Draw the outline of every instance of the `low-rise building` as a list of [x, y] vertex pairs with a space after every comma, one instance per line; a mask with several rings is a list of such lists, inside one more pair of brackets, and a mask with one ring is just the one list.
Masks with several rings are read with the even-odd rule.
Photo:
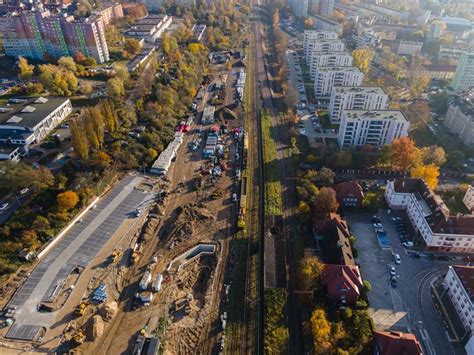
[[334, 188], [336, 192], [338, 201], [340, 206], [348, 208], [357, 208], [362, 207], [362, 202], [364, 198], [364, 193], [362, 187], [355, 181], [349, 181], [347, 182], [343, 182], [335, 185]]
[[429, 65], [424, 65], [421, 70], [414, 71], [413, 73], [420, 73], [426, 75], [430, 77], [430, 79], [441, 80], [450, 80], [453, 78], [456, 71], [456, 66], [450, 65], [440, 65], [433, 64]]
[[469, 186], [463, 198], [463, 202], [467, 208], [468, 210], [472, 212], [474, 208], [474, 186], [470, 185]]
[[375, 349], [374, 354], [379, 355], [398, 355], [402, 354], [407, 355], [422, 355], [423, 351], [420, 343], [414, 334], [408, 333], [404, 333], [392, 331], [388, 332], [382, 331], [374, 331], [374, 337]]
[[328, 97], [331, 95], [331, 90], [336, 86], [361, 86], [365, 75], [356, 67], [318, 67], [315, 72], [314, 77], [314, 93], [317, 98]]
[[460, 138], [465, 144], [470, 145], [474, 143], [474, 89], [472, 89], [461, 93], [455, 96], [449, 106], [443, 124], [448, 130], [460, 137]]
[[450, 266], [445, 278], [445, 289], [456, 311], [457, 315], [461, 321], [467, 334], [474, 335], [474, 266], [468, 266], [455, 265]]
[[322, 274], [321, 283], [326, 289], [327, 296], [331, 301], [343, 304], [354, 304], [361, 295], [363, 288], [363, 283], [358, 266], [326, 264], [325, 263]]
[[409, 55], [413, 56], [418, 55], [421, 53], [422, 45], [423, 47], [423, 42], [409, 41], [405, 41], [401, 40], [399, 44], [398, 51], [397, 53], [400, 55]]
[[27, 152], [30, 145], [39, 143], [51, 133], [72, 111], [72, 106], [70, 100], [66, 98], [50, 97], [46, 98], [41, 97], [30, 99], [10, 99], [8, 105], [0, 107], [0, 143], [2, 146], [0, 158], [15, 160], [19, 160], [19, 155]]
[[338, 137], [338, 143], [341, 148], [372, 146], [378, 147], [391, 144], [395, 138], [407, 137], [410, 124], [403, 113], [397, 110], [381, 110], [377, 111], [357, 110], [343, 110], [341, 122]]
[[172, 21], [172, 17], [165, 15], [149, 15], [146, 17], [141, 19], [136, 23], [131, 26], [128, 30], [124, 32], [124, 36], [133, 37], [139, 40], [143, 38], [146, 42], [150, 43], [154, 43], [160, 38], [167, 28], [171, 25]]
[[359, 87], [333, 87], [329, 103], [329, 110], [330, 118], [332, 123], [339, 123], [340, 121], [343, 110], [350, 110], [354, 109], [359, 110], [384, 110], [388, 108], [389, 98], [385, 91], [382, 87], [376, 87], [363, 86]]
[[449, 210], [441, 198], [432, 191], [422, 179], [397, 179], [387, 184], [385, 192], [385, 198], [390, 208], [405, 210], [414, 229], [425, 244], [428, 250], [448, 252], [465, 253], [474, 253], [474, 215], [451, 215]]
[[323, 52], [313, 52], [309, 59], [310, 60], [307, 64], [309, 68], [310, 72], [310, 76], [313, 77], [317, 68], [326, 66], [333, 67], [347, 67], [353, 66], [353, 57], [349, 52], [343, 51], [341, 52], [329, 52], [331, 53]]

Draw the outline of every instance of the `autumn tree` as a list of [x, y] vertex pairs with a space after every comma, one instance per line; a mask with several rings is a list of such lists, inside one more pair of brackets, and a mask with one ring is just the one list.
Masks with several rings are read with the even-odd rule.
[[19, 56], [18, 61], [19, 77], [22, 79], [27, 79], [31, 78], [34, 72], [34, 70], [35, 66], [28, 63], [27, 59], [23, 57]]
[[420, 151], [421, 153], [421, 158], [424, 164], [433, 164], [440, 167], [441, 166], [446, 163], [447, 160], [445, 150], [441, 147], [436, 145], [432, 145], [432, 146], [422, 148]]
[[402, 171], [406, 171], [416, 165], [419, 159], [419, 151], [415, 145], [415, 142], [411, 138], [405, 137], [401, 137], [403, 138], [394, 139], [392, 143], [388, 149], [388, 162], [391, 168], [395, 170]]
[[141, 47], [140, 43], [137, 39], [131, 38], [126, 38], [124, 44], [124, 50], [132, 55], [136, 55], [141, 52]]
[[100, 104], [100, 109], [102, 113], [104, 121], [105, 127], [107, 131], [112, 132], [112, 133], [116, 131], [119, 125], [119, 118], [117, 114], [115, 106], [112, 100], [103, 100]]
[[114, 76], [117, 78], [119, 78], [124, 82], [122, 83], [127, 84], [130, 79], [130, 76], [128, 68], [125, 65], [121, 64], [116, 64], [114, 67], [114, 72], [115, 72]]
[[439, 167], [433, 164], [423, 165], [425, 164], [420, 164], [410, 170], [411, 178], [420, 178], [424, 180], [429, 187], [433, 190], [435, 189], [438, 183], [438, 178], [440, 174]]
[[80, 83], [79, 87], [79, 91], [84, 95], [89, 95], [92, 93], [93, 89], [92, 85], [90, 82], [84, 81]]
[[123, 83], [122, 79], [118, 78], [119, 77], [115, 77], [110, 79], [107, 81], [107, 92], [109, 96], [113, 98], [122, 97], [125, 93], [124, 83]]
[[372, 48], [363, 47], [365, 48], [359, 48], [353, 51], [352, 55], [354, 59], [354, 65], [358, 67], [364, 74], [368, 74], [367, 73], [370, 67], [370, 65], [376, 51]]
[[309, 256], [301, 259], [299, 266], [299, 275], [300, 283], [302, 288], [308, 290], [313, 290], [318, 288], [321, 276], [324, 266], [318, 258], [314, 256]]
[[410, 83], [409, 81], [410, 90], [410, 94], [414, 97], [418, 97], [428, 86], [431, 80], [428, 74], [418, 72], [414, 72], [410, 77]]
[[73, 58], [71, 57], [66, 57], [62, 56], [64, 57], [59, 58], [58, 62], [58, 66], [65, 69], [66, 70], [70, 71], [75, 72], [77, 71], [77, 67], [75, 62]]
[[76, 119], [71, 121], [70, 125], [71, 137], [71, 143], [74, 150], [79, 157], [83, 160], [87, 160], [89, 156], [89, 143], [87, 135], [82, 120]]
[[339, 205], [337, 201], [336, 193], [334, 189], [330, 187], [324, 187], [319, 190], [318, 196], [317, 194], [315, 198], [314, 197], [313, 204], [315, 212], [324, 214], [334, 212], [338, 209]]
[[313, 29], [314, 23], [313, 19], [310, 17], [305, 17], [304, 22], [304, 28], [307, 29]]
[[330, 353], [331, 344], [330, 340], [331, 330], [331, 324], [328, 320], [324, 309], [315, 309], [312, 313], [310, 321], [311, 333], [313, 338], [315, 354], [326, 354]]
[[288, 108], [288, 109], [292, 109], [291, 110], [295, 108], [299, 101], [299, 94], [295, 87], [291, 84], [289, 85], [288, 85], [285, 91], [284, 101]]
[[49, 64], [39, 65], [39, 68], [40, 73], [39, 78], [40, 81], [48, 91], [54, 95], [59, 96], [70, 96], [76, 92], [78, 87], [78, 81], [74, 73], [61, 67]]
[[75, 63], [83, 65], [86, 65], [86, 57], [81, 51], [77, 51], [74, 55], [74, 59]]
[[59, 209], [67, 211], [75, 207], [79, 201], [79, 198], [76, 192], [72, 191], [64, 191], [66, 192], [59, 193], [57, 196], [57, 202]]
[[336, 174], [330, 169], [325, 167], [324, 167], [319, 170], [319, 171], [315, 173], [313, 178], [312, 179], [313, 182], [318, 186], [326, 186], [328, 187], [333, 185]]
[[27, 187], [37, 192], [53, 186], [54, 182], [54, 177], [48, 168], [44, 167], [33, 168], [29, 165], [20, 162], [4, 161], [0, 161], [0, 189], [11, 190], [19, 190]]

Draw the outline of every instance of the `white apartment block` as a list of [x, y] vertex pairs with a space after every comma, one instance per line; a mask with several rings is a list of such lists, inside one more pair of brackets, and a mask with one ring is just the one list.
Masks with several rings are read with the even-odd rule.
[[474, 207], [474, 187], [471, 185], [470, 184], [467, 190], [463, 199], [463, 203], [464, 203], [468, 210], [472, 212]]
[[448, 108], [443, 124], [449, 131], [457, 135], [466, 145], [470, 145], [474, 144], [474, 89], [460, 93], [453, 98]]
[[451, 215], [449, 210], [439, 196], [435, 195], [433, 191], [429, 188], [423, 180], [419, 179], [399, 179], [388, 183], [386, 187], [385, 198], [389, 207], [393, 209], [400, 209], [405, 210], [413, 227], [424, 242], [428, 250], [448, 252], [465, 253], [474, 253], [474, 215]]
[[474, 52], [470, 53], [463, 53], [460, 57], [458, 65], [452, 81], [451, 85], [456, 92], [463, 91], [474, 87]]
[[346, 67], [353, 66], [353, 57], [349, 52], [343, 51], [341, 52], [333, 52], [329, 53], [321, 52], [313, 52], [309, 62], [307, 64], [310, 70], [310, 76], [313, 77], [318, 66], [319, 67], [323, 67], [327, 66], [332, 67]]
[[329, 97], [334, 86], [361, 86], [365, 75], [356, 67], [318, 67], [314, 75], [314, 92], [316, 97]]
[[330, 118], [332, 123], [339, 123], [341, 118], [342, 110], [385, 110], [388, 108], [389, 98], [388, 96], [382, 87], [372, 87], [364, 86], [362, 87], [333, 87], [329, 103], [329, 108]]
[[402, 112], [397, 110], [382, 110], [378, 111], [358, 110], [342, 110], [341, 121], [338, 138], [338, 143], [341, 148], [358, 147], [362, 147], [367, 145], [379, 147], [392, 143], [394, 139], [407, 136], [410, 124]]
[[453, 304], [457, 314], [465, 329], [465, 331], [474, 334], [474, 266], [468, 266], [455, 265], [450, 266], [445, 278], [445, 289], [449, 296]]
[[412, 55], [412, 56], [420, 54], [422, 46], [423, 46], [423, 42], [407, 41], [400, 41], [398, 49], [398, 54], [401, 55]]

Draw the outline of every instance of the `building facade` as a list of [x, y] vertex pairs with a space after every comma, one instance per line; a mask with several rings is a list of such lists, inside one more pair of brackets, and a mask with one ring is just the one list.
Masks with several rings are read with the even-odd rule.
[[463, 198], [463, 202], [467, 209], [472, 212], [474, 207], [474, 186], [470, 185], [469, 186]]
[[351, 54], [347, 52], [343, 51], [341, 52], [333, 52], [329, 53], [323, 52], [313, 52], [309, 59], [310, 60], [307, 64], [309, 68], [310, 72], [310, 76], [313, 77], [317, 68], [320, 67], [348, 67], [353, 66], [353, 58]]
[[358, 86], [362, 85], [364, 74], [356, 67], [318, 67], [314, 75], [314, 92], [316, 97], [329, 97], [334, 86]]
[[391, 144], [395, 138], [407, 137], [408, 131], [410, 124], [404, 115], [401, 111], [393, 110], [367, 111], [368, 110], [343, 110], [338, 137], [338, 143], [341, 148], [358, 147], [362, 147], [367, 145], [378, 147]]
[[10, 14], [0, 18], [0, 29], [3, 35], [4, 45], [6, 55], [16, 57], [21, 56], [29, 58], [43, 60], [49, 56], [56, 59], [62, 56], [73, 56], [80, 51], [86, 56], [93, 56], [99, 64], [109, 60], [109, 52], [105, 37], [105, 30], [102, 18], [93, 16], [79, 20], [74, 20], [73, 16], [64, 17], [57, 15], [53, 15], [48, 11], [35, 11]]
[[474, 266], [466, 266], [455, 265], [450, 266], [445, 278], [445, 289], [453, 304], [457, 314], [463, 325], [467, 334], [474, 334]]
[[457, 135], [458, 135], [463, 142], [468, 145], [474, 144], [474, 90], [470, 90], [463, 92], [456, 96], [449, 105], [443, 124], [448, 130]]
[[[332, 44], [335, 46], [343, 46], [342, 42], [338, 40], [338, 34], [333, 31], [323, 31], [309, 30], [305, 30], [303, 40], [303, 48], [305, 60], [311, 52], [315, 51], [316, 52], [322, 52], [321, 45], [316, 44], [322, 41], [335, 40], [337, 44]], [[342, 51], [344, 47], [343, 47], [338, 51]], [[330, 48], [326, 49], [326, 53], [327, 52]], [[327, 46], [331, 44], [327, 44]]]
[[309, 0], [290, 0], [289, 3], [292, 9], [295, 16], [298, 17], [306, 17], [308, 14], [309, 4]]
[[474, 215], [451, 215], [449, 210], [439, 196], [435, 195], [433, 191], [429, 188], [423, 180], [419, 179], [400, 179], [388, 182], [385, 193], [385, 198], [390, 208], [395, 209], [401, 209], [405, 210], [413, 227], [425, 244], [428, 250], [448, 252], [467, 253], [474, 253]]
[[113, 23], [119, 19], [124, 17], [123, 8], [121, 3], [117, 3], [112, 5], [111, 5], [99, 10], [95, 10], [93, 13], [102, 19], [104, 26], [106, 26]]
[[451, 85], [456, 92], [464, 91], [470, 88], [474, 87], [474, 53], [472, 52], [470, 53], [463, 53], [460, 57], [458, 65], [452, 81]]
[[171, 25], [172, 21], [172, 17], [165, 15], [149, 15], [146, 17], [141, 19], [127, 29], [128, 30], [123, 33], [127, 36], [135, 38], [139, 40], [143, 39], [146, 42], [151, 43], [155, 43], [163, 34], [167, 28]]
[[402, 55], [409, 55], [413, 56], [418, 55], [421, 53], [422, 45], [423, 47], [423, 42], [407, 41], [400, 41], [397, 54]]
[[329, 105], [329, 110], [330, 118], [332, 123], [339, 123], [341, 118], [342, 110], [384, 110], [388, 108], [389, 99], [388, 96], [382, 87], [334, 87], [332, 90]]

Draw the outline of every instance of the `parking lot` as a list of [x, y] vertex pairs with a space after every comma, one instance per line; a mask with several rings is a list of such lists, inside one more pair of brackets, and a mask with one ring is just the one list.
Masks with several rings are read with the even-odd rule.
[[78, 265], [86, 267], [110, 238], [111, 238], [131, 212], [153, 196], [135, 188], [143, 179], [138, 177], [127, 176], [118, 184], [98, 203], [96, 208], [87, 213], [82, 220], [74, 225], [61, 241], [42, 259], [23, 285], [15, 295], [9, 305], [16, 307], [15, 324], [8, 332], [7, 337], [21, 339], [36, 333], [38, 328], [51, 326], [55, 320], [55, 313], [49, 313], [39, 312], [37, 308], [40, 302], [50, 296], [58, 285], [62, 284], [71, 271]]
[[[448, 266], [452, 261], [429, 260], [422, 253], [420, 257], [413, 257], [409, 247], [404, 247], [401, 243], [394, 219], [404, 215], [400, 212], [382, 210], [377, 214], [382, 226], [378, 228], [385, 232], [384, 241], [381, 245], [372, 221], [373, 215], [368, 213], [348, 213], [346, 217], [349, 223], [352, 233], [357, 239], [356, 245], [358, 252], [357, 261], [361, 269], [362, 277], [371, 283], [372, 289], [368, 294], [369, 302], [369, 311], [373, 318], [376, 328], [382, 330], [395, 330], [413, 332], [418, 336], [427, 354], [454, 354], [455, 350], [448, 339], [445, 329], [431, 299], [430, 286], [437, 277], [446, 273]], [[406, 241], [413, 237], [409, 226], [405, 226]], [[395, 270], [393, 285], [392, 286], [389, 266], [394, 266]], [[400, 265], [394, 261], [394, 254], [398, 254], [400, 258]]]

